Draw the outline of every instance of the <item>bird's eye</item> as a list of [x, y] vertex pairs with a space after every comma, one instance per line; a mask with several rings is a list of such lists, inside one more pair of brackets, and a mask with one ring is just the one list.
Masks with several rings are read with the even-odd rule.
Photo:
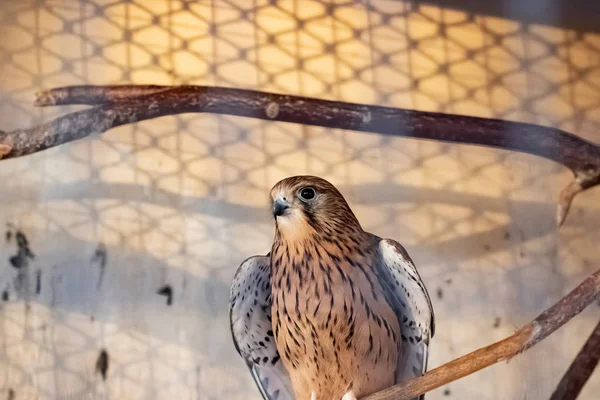
[[299, 192], [299, 196], [301, 200], [306, 201], [308, 201], [313, 200], [316, 194], [314, 189], [310, 187], [304, 187], [306, 188], [302, 188]]

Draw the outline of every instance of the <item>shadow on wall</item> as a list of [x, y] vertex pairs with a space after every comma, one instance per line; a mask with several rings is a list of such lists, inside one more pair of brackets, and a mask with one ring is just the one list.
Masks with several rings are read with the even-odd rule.
[[600, 32], [600, 2], [585, 0], [491, 0], [483, 1], [461, 0], [415, 0], [411, 2], [416, 8], [420, 5], [430, 5], [459, 10], [475, 15], [484, 15], [532, 24], [538, 24], [589, 32]]
[[[178, 319], [184, 317], [195, 329], [186, 340], [197, 348], [208, 339], [204, 335], [207, 322], [227, 313], [229, 286], [209, 273], [202, 278], [177, 268], [173, 268], [165, 261], [142, 252], [83, 241], [65, 232], [53, 232], [47, 240], [52, 242], [52, 246], [44, 246], [44, 253], [38, 253], [28, 237], [44, 238], [44, 233], [25, 227], [18, 229], [9, 226], [4, 235], [5, 250], [0, 261], [0, 307], [14, 301], [43, 304], [53, 311], [73, 313], [94, 322], [119, 324], [119, 329], [137, 331], [143, 334], [149, 333], [164, 342], [177, 342], [179, 335]], [[143, 318], [143, 315], [153, 315], [151, 319]], [[4, 318], [0, 312], [0, 321]]]

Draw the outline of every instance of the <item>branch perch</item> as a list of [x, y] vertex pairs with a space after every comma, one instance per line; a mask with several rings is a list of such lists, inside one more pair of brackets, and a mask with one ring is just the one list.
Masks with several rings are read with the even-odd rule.
[[575, 400], [594, 371], [600, 360], [600, 321], [594, 330], [563, 377], [559, 383], [550, 400]]
[[579, 313], [588, 305], [600, 296], [600, 270], [598, 270], [557, 303], [541, 314], [535, 319], [511, 336], [503, 340], [475, 351], [432, 370], [421, 376], [366, 397], [360, 400], [392, 400], [409, 399], [430, 391], [471, 374], [498, 362], [507, 360], [531, 348], [555, 331]]
[[600, 147], [562, 130], [530, 124], [500, 120], [359, 104], [230, 88], [197, 86], [120, 85], [116, 86], [73, 86], [39, 92], [35, 101], [36, 106], [78, 105], [91, 105], [96, 107], [71, 113], [34, 128], [0, 133], [0, 159], [24, 156], [73, 141], [123, 125], [164, 116], [186, 113], [214, 113], [340, 129], [493, 147], [536, 155], [556, 162], [570, 169], [575, 179], [560, 193], [556, 219], [559, 226], [563, 223], [573, 199], [579, 193], [600, 183]]

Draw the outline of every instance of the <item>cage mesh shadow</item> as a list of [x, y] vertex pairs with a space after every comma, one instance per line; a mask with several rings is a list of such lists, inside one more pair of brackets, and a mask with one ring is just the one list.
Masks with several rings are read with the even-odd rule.
[[[15, 399], [126, 398], [259, 399], [259, 394], [231, 342], [227, 313], [229, 283], [238, 264], [249, 255], [267, 253], [274, 232], [266, 201], [270, 187], [283, 176], [307, 173], [323, 176], [339, 186], [367, 230], [402, 242], [415, 260], [433, 298], [438, 327], [429, 365], [433, 367], [512, 333], [594, 270], [600, 260], [594, 245], [599, 240], [600, 212], [594, 192], [582, 195], [560, 233], [554, 225], [554, 201], [569, 175], [559, 166], [537, 158], [504, 151], [221, 116], [187, 114], [147, 121], [21, 159], [3, 161], [0, 222], [6, 227], [0, 262], [0, 395], [13, 393]], [[404, 1], [191, 1], [27, 0], [1, 3], [0, 12], [0, 115], [3, 131], [33, 125], [78, 107], [37, 109], [31, 106], [34, 91], [63, 85], [135, 83], [217, 85], [530, 122], [558, 127], [598, 143], [600, 126], [600, 33], [557, 26], [528, 24], [497, 17]], [[526, 356], [429, 393], [430, 400], [452, 397], [488, 399], [546, 398], [596, 321], [591, 309]], [[600, 390], [598, 374], [590, 381], [582, 398]], [[13, 260], [22, 253], [23, 236], [31, 252], [17, 268]], [[106, 379], [97, 364], [102, 348], [108, 355]]]

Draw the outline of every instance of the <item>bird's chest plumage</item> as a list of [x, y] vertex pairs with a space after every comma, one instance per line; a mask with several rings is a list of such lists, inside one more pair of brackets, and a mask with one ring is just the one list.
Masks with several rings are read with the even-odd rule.
[[298, 247], [281, 245], [274, 247], [272, 254], [273, 329], [279, 352], [291, 376], [296, 391], [303, 397], [308, 393], [315, 392], [319, 400], [339, 399], [346, 391], [353, 389], [358, 396], [393, 385], [393, 373], [398, 355], [399, 326], [395, 315], [385, 300], [373, 271], [374, 256], [366, 250], [352, 253], [337, 251], [335, 246], [325, 247], [309, 246]]

